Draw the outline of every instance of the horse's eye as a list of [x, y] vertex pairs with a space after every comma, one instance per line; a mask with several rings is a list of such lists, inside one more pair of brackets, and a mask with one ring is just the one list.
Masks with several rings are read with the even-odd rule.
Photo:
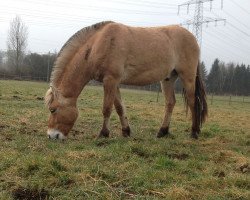
[[52, 113], [53, 113], [57, 110], [55, 108], [51, 108], [50, 111]]

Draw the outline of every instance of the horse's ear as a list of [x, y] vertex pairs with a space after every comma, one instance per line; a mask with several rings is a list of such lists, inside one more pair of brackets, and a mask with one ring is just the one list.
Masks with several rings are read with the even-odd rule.
[[45, 99], [44, 97], [45, 101], [45, 106], [48, 107], [49, 107], [52, 102], [54, 98], [53, 89], [51, 86], [47, 91], [45, 95]]

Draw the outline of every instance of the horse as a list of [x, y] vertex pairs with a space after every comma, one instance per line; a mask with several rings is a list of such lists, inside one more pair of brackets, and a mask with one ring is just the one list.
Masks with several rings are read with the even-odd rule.
[[120, 84], [141, 86], [157, 82], [161, 82], [162, 91], [165, 97], [165, 115], [160, 128], [156, 136], [160, 138], [168, 135], [172, 112], [176, 102], [174, 88], [175, 83], [178, 77], [182, 81], [186, 106], [190, 108], [192, 116], [192, 122], [191, 137], [197, 139], [202, 125], [205, 121], [208, 112], [206, 100], [206, 95], [200, 73], [199, 64], [200, 51], [196, 39], [189, 31], [182, 27], [177, 25], [173, 25], [156, 27], [133, 27], [110, 21], [104, 21], [84, 28], [75, 33], [64, 45], [59, 52], [53, 67], [50, 86], [45, 96], [45, 103], [50, 111], [47, 134], [50, 139], [66, 139], [78, 116], [77, 103], [77, 99], [86, 84], [92, 80], [103, 82], [104, 93], [102, 113], [103, 115], [103, 125], [98, 137], [109, 137], [109, 122], [113, 104], [120, 119], [122, 136], [126, 137], [130, 136], [131, 131], [119, 88]]

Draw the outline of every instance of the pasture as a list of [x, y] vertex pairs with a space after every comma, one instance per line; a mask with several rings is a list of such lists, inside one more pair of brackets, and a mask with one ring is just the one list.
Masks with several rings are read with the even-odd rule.
[[67, 140], [63, 142], [48, 140], [46, 136], [48, 111], [44, 106], [42, 98], [48, 87], [47, 83], [12, 81], [0, 81], [0, 195], [0, 199], [73, 199], [184, 199], [208, 199], [212, 200], [233, 199], [250, 199], [250, 104], [238, 103], [229, 104], [221, 101], [215, 102], [209, 106], [209, 117], [207, 122], [203, 127], [199, 140], [192, 140], [189, 135], [191, 125], [190, 116], [186, 117], [181, 96], [177, 96], [177, 102], [173, 114], [169, 137], [158, 139], [155, 136], [160, 126], [164, 112], [164, 102], [163, 95], [156, 103], [156, 93], [151, 92], [122, 89], [122, 96], [125, 103], [133, 135], [129, 138], [122, 138], [120, 131], [120, 123], [117, 115], [114, 111], [111, 118], [111, 137], [107, 139], [94, 139], [100, 130], [102, 122], [101, 110], [102, 106], [103, 91], [101, 87], [86, 86], [78, 100], [79, 117]]

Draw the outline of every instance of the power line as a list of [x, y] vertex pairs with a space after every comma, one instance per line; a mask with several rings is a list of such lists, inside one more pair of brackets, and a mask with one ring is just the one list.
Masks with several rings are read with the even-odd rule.
[[245, 28], [250, 30], [250, 27], [243, 23], [241, 23], [243, 22], [239, 20], [235, 17], [227, 12], [228, 11], [223, 10], [228, 16], [232, 17], [232, 18], [243, 26], [245, 27]]
[[[216, 47], [211, 45], [211, 44], [205, 42], [207, 41], [204, 41], [202, 48], [204, 48], [208, 50], [209, 51], [205, 53], [207, 53], [214, 57], [214, 59], [220, 55], [220, 57], [226, 57], [227, 60], [232, 61], [231, 58], [232, 60], [232, 56], [230, 55], [224, 54], [226, 53], [222, 54], [221, 55], [221, 50], [217, 48]], [[216, 53], [216, 56], [214, 56], [215, 54], [211, 54], [211, 52], [215, 52], [213, 51], [217, 50]]]
[[[202, 47], [206, 48], [210, 48], [210, 51], [207, 52], [210, 53], [216, 51], [216, 56], [213, 57], [217, 58], [216, 57], [218, 58], [219, 56], [217, 55], [220, 55], [220, 57], [225, 57], [231, 62], [233, 62], [233, 57], [231, 56], [234, 56], [239, 59], [239, 56], [234, 53], [236, 52], [234, 52], [230, 50], [229, 49], [230, 53], [229, 55], [228, 52], [228, 51], [221, 53], [222, 51], [222, 49], [217, 47], [219, 46], [217, 45], [212, 45], [211, 43], [207, 43], [207, 41], [204, 41], [204, 46]], [[243, 62], [245, 60], [245, 58], [244, 60], [242, 56], [241, 58], [242, 59], [241, 62]]]
[[[180, 25], [193, 25], [193, 31], [192, 31], [196, 38], [198, 43], [200, 46], [201, 48], [202, 38], [202, 28], [203, 24], [207, 24], [213, 22], [217, 25], [217, 22], [223, 21], [225, 24], [226, 20], [227, 19], [217, 18], [209, 18], [205, 17], [204, 19], [203, 12], [204, 8], [203, 7], [203, 3], [210, 2], [210, 10], [212, 10], [212, 1], [214, 0], [191, 0], [179, 5], [178, 6], [178, 14], [180, 11], [180, 7], [185, 6], [187, 7], [187, 13], [189, 13], [189, 9], [190, 5], [195, 5], [195, 9], [194, 18], [186, 21]], [[223, 6], [223, 0], [221, 0], [221, 9]]]
[[[220, 41], [224, 41], [223, 45], [224, 44], [225, 44], [229, 46], [230, 48], [231, 46], [235, 47], [236, 50], [239, 51], [237, 50], [243, 51], [241, 52], [246, 54], [246, 56], [250, 54], [244, 51], [240, 48], [238, 47], [240, 46], [236, 46], [238, 45], [232, 42], [229, 44], [225, 39], [225, 38], [219, 35], [215, 34], [211, 32], [209, 32], [209, 33], [205, 31], [207, 34], [211, 35], [215, 38], [216, 38]], [[241, 54], [239, 54], [237, 55], [241, 57]]]
[[[99, 18], [93, 18], [71, 19], [67, 19], [62, 22], [58, 21], [62, 18], [51, 18], [49, 15], [44, 17], [41, 15], [37, 15], [23, 14], [22, 16], [34, 17], [31, 19], [26, 19], [25, 22], [30, 26], [43, 26], [47, 27], [47, 26], [54, 29], [65, 29], [67, 28], [72, 30], [72, 28], [74, 28], [78, 30], [87, 25], [93, 24], [102, 20], [104, 19]], [[121, 22], [133, 24], [145, 24], [149, 23], [149, 21], [134, 21], [128, 20], [124, 21], [118, 20], [114, 20], [117, 22]], [[4, 19], [0, 19], [0, 22], [6, 22], [6, 20]], [[42, 21], [45, 19], [49, 19], [49, 21]], [[6, 12], [4, 13], [8, 13], [10, 12]], [[107, 19], [105, 20], [109, 20], [111, 19]], [[152, 23], [154, 23], [155, 22], [150, 22]], [[166, 24], [161, 24], [164, 25]]]
[[[49, 3], [50, 4], [53, 4], [57, 6], [55, 7], [60, 7], [68, 9], [69, 8], [81, 9], [86, 10], [86, 9], [91, 10], [93, 10], [101, 12], [106, 12], [110, 13], [111, 12], [121, 14], [131, 14], [142, 15], [140, 14], [149, 15], [159, 15], [163, 16], [167, 13], [165, 12], [158, 12], [146, 11], [131, 9], [124, 9], [108, 7], [92, 6], [88, 5], [67, 3], [65, 1], [64, 3], [57, 1], [50, 0]], [[48, 6], [48, 4], [44, 1], [37, 1], [35, 2], [31, 0], [26, 0], [24, 1], [29, 2], [37, 4], [37, 3], [43, 5]], [[175, 13], [173, 12], [172, 14], [174, 15]]]
[[244, 31], [243, 31], [234, 25], [232, 23], [228, 22], [229, 25], [240, 32], [249, 37], [250, 37], [250, 34], [249, 34]]
[[111, 1], [121, 4], [129, 5], [138, 6], [148, 7], [152, 8], [152, 7], [156, 8], [167, 9], [175, 9], [176, 7], [177, 6], [173, 4], [169, 4], [159, 3], [157, 1], [157, 4], [152, 2], [142, 1], [141, 2], [137, 0], [136, 2], [134, 1], [130, 1], [126, 0], [128, 1], [115, 0], [111, 0]]
[[247, 10], [243, 7], [241, 6], [233, 0], [230, 1], [240, 8], [245, 12], [248, 14], [250, 14], [249, 10]]
[[[243, 42], [239, 42], [243, 40], [240, 39], [243, 39], [242, 35], [237, 32], [239, 31], [237, 31], [231, 27], [229, 26], [227, 26], [227, 29], [229, 30], [224, 31], [220, 31], [217, 29], [218, 32], [220, 32], [218, 33], [229, 38], [231, 43], [232, 40], [235, 43], [240, 44], [240, 46], [245, 45], [247, 46], [250, 45], [250, 43], [248, 43], [248, 41], [250, 42], [250, 40], [247, 40], [246, 36], [245, 38], [244, 36], [244, 40]], [[212, 30], [215, 31], [216, 31], [216, 30]], [[233, 34], [230, 34], [231, 33]]]
[[[247, 36], [250, 37], [250, 34], [249, 34], [246, 32], [237, 27], [230, 22], [227, 22], [228, 24], [236, 30], [237, 30]], [[216, 13], [212, 12], [215, 16], [218, 16]]]
[[[236, 56], [237, 58], [241, 58], [243, 60], [247, 59], [245, 58], [247, 57], [243, 57], [239, 52], [238, 54], [238, 48], [236, 47], [237, 52], [236, 50], [236, 52], [229, 48], [226, 49], [226, 51], [231, 52], [231, 54]], [[222, 38], [217, 36], [213, 34], [213, 37], [217, 38], [220, 42], [222, 39]], [[234, 46], [232, 44], [224, 43], [222, 43], [227, 45], [230, 47], [232, 46], [230, 45]], [[218, 44], [216, 46], [220, 45], [222, 47], [220, 43], [216, 43]], [[219, 50], [221, 51], [224, 49], [222, 48]], [[210, 32], [209, 34], [211, 34]]]

